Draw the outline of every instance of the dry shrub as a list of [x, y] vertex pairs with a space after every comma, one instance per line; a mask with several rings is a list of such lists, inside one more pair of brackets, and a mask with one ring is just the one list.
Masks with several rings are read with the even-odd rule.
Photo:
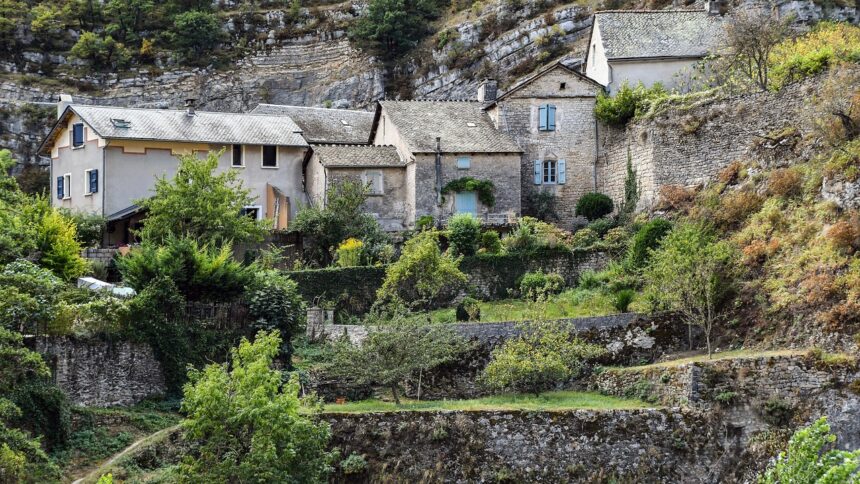
[[657, 205], [658, 209], [664, 210], [685, 211], [689, 209], [695, 197], [695, 191], [679, 185], [665, 185], [660, 188], [659, 193], [659, 197]]
[[719, 173], [718, 178], [720, 182], [730, 185], [737, 181], [739, 175], [741, 171], [743, 166], [741, 162], [736, 160], [732, 162], [728, 165]]
[[751, 264], [760, 265], [768, 258], [775, 254], [781, 245], [778, 239], [773, 238], [766, 242], [759, 240], [754, 240], [742, 249], [743, 257], [745, 264]]
[[692, 115], [688, 115], [683, 118], [680, 122], [680, 128], [683, 133], [689, 135], [695, 134], [701, 127], [705, 122], [705, 120], [699, 117]]
[[801, 282], [800, 287], [805, 295], [806, 302], [811, 305], [817, 305], [822, 304], [835, 297], [840, 293], [835, 282], [835, 278], [832, 274], [824, 273], [820, 273], [812, 275]]
[[860, 214], [855, 211], [850, 214], [846, 220], [841, 220], [835, 223], [827, 232], [827, 237], [836, 249], [852, 253], [860, 249]]
[[744, 190], [730, 193], [720, 200], [720, 207], [714, 214], [715, 222], [720, 226], [724, 228], [728, 228], [736, 226], [742, 222], [751, 214], [759, 210], [764, 202], [763, 198], [753, 192]]
[[842, 330], [860, 325], [860, 304], [854, 301], [845, 301], [834, 306], [829, 310], [819, 315], [819, 320], [823, 323], [826, 330], [834, 332]]
[[803, 184], [802, 175], [798, 170], [790, 168], [782, 168], [771, 171], [768, 182], [768, 192], [772, 195], [788, 198], [800, 194]]

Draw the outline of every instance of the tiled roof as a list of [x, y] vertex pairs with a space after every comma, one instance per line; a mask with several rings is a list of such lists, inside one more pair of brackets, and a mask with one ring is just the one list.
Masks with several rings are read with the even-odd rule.
[[319, 158], [322, 165], [326, 167], [401, 167], [406, 165], [405, 161], [401, 159], [394, 146], [352, 145], [312, 145], [313, 153]]
[[483, 109], [483, 104], [476, 101], [379, 101], [391, 122], [395, 125], [413, 153], [427, 153], [436, 151], [436, 137], [441, 137], [441, 151], [448, 153], [484, 152], [495, 153], [518, 153], [522, 151], [512, 138], [496, 129], [488, 115]]
[[487, 106], [487, 108], [495, 104], [495, 102], [503, 99], [507, 97], [512, 93], [531, 83], [545, 74], [558, 68], [563, 69], [573, 75], [587, 82], [592, 84], [598, 89], [603, 90], [604, 86], [581, 73], [577, 70], [582, 63], [582, 59], [573, 59], [566, 63], [562, 60], [554, 62], [543, 68], [517, 81], [508, 89]]
[[681, 11], [677, 10], [657, 11], [632, 11], [614, 11], [596, 12], [594, 22], [598, 27], [607, 58], [612, 59], [666, 57], [702, 57], [716, 49], [724, 37], [722, 16], [711, 15], [703, 10]]
[[68, 108], [80, 116], [100, 137], [108, 139], [121, 139], [152, 140], [228, 144], [257, 144], [289, 146], [308, 146], [301, 134], [301, 130], [289, 117], [283, 116], [196, 111], [195, 115], [190, 115], [184, 110], [149, 109], [80, 105], [72, 105]]
[[304, 138], [311, 143], [326, 143], [365, 144], [369, 143], [369, 138], [374, 116], [372, 112], [363, 111], [306, 107], [266, 104], [259, 104], [250, 112], [254, 114], [283, 115], [288, 116], [302, 129]]

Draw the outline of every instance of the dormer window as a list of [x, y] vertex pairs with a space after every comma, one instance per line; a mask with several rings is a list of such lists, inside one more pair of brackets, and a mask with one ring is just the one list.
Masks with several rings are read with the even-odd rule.
[[83, 123], [75, 123], [72, 127], [72, 147], [75, 148], [80, 147], [84, 145], [84, 127]]
[[130, 122], [124, 119], [115, 118], [111, 118], [111, 122], [115, 128], [130, 128]]
[[466, 123], [467, 127], [473, 128], [477, 126], [476, 123], [470, 122], [468, 122]]

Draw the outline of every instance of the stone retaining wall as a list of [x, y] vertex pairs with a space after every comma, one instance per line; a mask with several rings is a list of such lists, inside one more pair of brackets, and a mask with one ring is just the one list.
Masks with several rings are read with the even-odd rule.
[[97, 261], [102, 263], [106, 266], [111, 264], [116, 253], [117, 253], [118, 249], [106, 248], [87, 248], [82, 250], [81, 255], [84, 258], [91, 261]]
[[156, 359], [150, 345], [120, 341], [79, 340], [72, 338], [46, 337], [36, 337], [28, 340], [28, 345], [43, 355], [52, 372], [52, 378], [74, 404], [101, 407], [134, 405], [146, 397], [165, 394], [165, 385], [160, 362]]

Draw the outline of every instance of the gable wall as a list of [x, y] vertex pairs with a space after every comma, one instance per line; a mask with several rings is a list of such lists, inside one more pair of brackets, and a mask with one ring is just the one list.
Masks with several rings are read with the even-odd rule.
[[588, 46], [589, 50], [585, 74], [590, 78], [605, 86], [609, 85], [610, 79], [610, 71], [601, 37], [599, 21], [595, 20], [593, 26], [592, 35]]
[[[102, 214], [102, 207], [104, 194], [103, 153], [103, 142], [89, 126], [84, 123], [84, 146], [72, 148], [71, 143], [71, 126], [82, 121], [77, 115], [72, 114], [68, 121], [62, 129], [51, 150], [50, 200], [53, 206], [66, 209], [96, 214]], [[70, 198], [61, 200], [57, 198], [57, 177], [62, 176], [67, 173], [71, 175]], [[97, 193], [86, 195], [88, 184], [85, 171], [91, 169], [99, 170], [99, 188]]]

